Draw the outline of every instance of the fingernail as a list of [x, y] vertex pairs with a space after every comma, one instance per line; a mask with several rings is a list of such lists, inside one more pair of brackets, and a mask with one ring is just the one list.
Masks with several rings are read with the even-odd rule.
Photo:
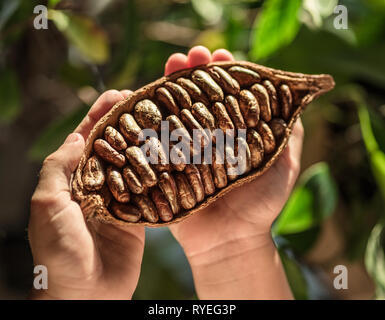
[[64, 143], [65, 144], [73, 143], [78, 141], [79, 139], [80, 138], [78, 133], [70, 133], [72, 134], [68, 135]]

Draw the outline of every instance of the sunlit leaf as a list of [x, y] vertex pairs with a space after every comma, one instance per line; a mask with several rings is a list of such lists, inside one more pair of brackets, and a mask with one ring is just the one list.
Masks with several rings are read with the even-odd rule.
[[365, 262], [366, 268], [369, 273], [374, 281], [376, 288], [376, 298], [381, 299], [385, 299], [385, 235], [385, 230], [383, 224], [377, 224], [373, 229], [369, 238], [365, 254]]
[[68, 40], [82, 55], [85, 59], [93, 63], [102, 64], [106, 62], [109, 58], [109, 48], [107, 36], [103, 29], [95, 23], [95, 21], [88, 17], [65, 13], [57, 10], [49, 10], [48, 16], [55, 24], [60, 31], [65, 35]]
[[72, 132], [77, 126], [84, 117], [88, 111], [89, 107], [84, 105], [73, 112], [60, 118], [52, 123], [45, 129], [34, 143], [30, 149], [28, 154], [30, 159], [38, 161], [42, 160], [48, 155], [57, 149], [63, 142], [68, 134]]
[[334, 9], [338, 3], [338, 0], [304, 0], [303, 4], [303, 8], [308, 12], [311, 18], [312, 24], [312, 26], [320, 27], [322, 24], [324, 18], [327, 17], [333, 13]]
[[16, 75], [11, 69], [0, 70], [0, 122], [9, 123], [13, 121], [19, 114], [21, 110], [20, 92], [19, 85]]
[[358, 106], [358, 110], [360, 125], [363, 138], [366, 148], [368, 152], [373, 175], [380, 189], [381, 193], [385, 200], [385, 154], [380, 148], [376, 140], [376, 138], [373, 132], [372, 126], [368, 109], [363, 102]]
[[49, 8], [53, 8], [62, 0], [49, 0], [48, 2], [48, 6]]
[[194, 9], [208, 24], [215, 24], [219, 21], [222, 16], [223, 10], [222, 4], [218, 1], [214, 0], [192, 0], [191, 2]]
[[273, 229], [274, 233], [283, 235], [299, 233], [315, 227], [332, 214], [336, 206], [337, 198], [338, 194], [335, 182], [330, 173], [328, 165], [322, 162], [314, 165], [305, 171], [301, 177], [298, 185], [293, 192], [286, 205], [274, 225]]
[[302, 0], [268, 0], [264, 2], [261, 14], [256, 19], [254, 31], [251, 36], [251, 57], [256, 60], [270, 56], [280, 48], [290, 43], [295, 37], [299, 29], [300, 25], [298, 18], [298, 13], [302, 3]]
[[9, 19], [15, 12], [18, 8], [20, 4], [20, 0], [4, 0], [0, 6], [0, 31], [5, 24], [6, 24]]
[[299, 263], [287, 254], [286, 251], [280, 250], [280, 255], [282, 263], [284, 267], [287, 278], [295, 299], [299, 300], [303, 300], [308, 299], [308, 292], [307, 283], [305, 278], [300, 267]]

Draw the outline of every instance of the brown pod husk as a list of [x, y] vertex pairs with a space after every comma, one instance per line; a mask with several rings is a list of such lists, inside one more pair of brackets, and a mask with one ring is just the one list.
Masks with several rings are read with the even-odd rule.
[[[295, 122], [308, 104], [316, 98], [334, 87], [334, 81], [330, 75], [308, 75], [277, 70], [248, 62], [232, 61], [230, 62], [217, 62], [176, 72], [143, 87], [130, 94], [128, 98], [118, 103], [105, 115], [101, 118], [91, 131], [86, 143], [85, 149], [72, 179], [71, 188], [74, 199], [78, 201], [86, 219], [123, 226], [140, 225], [156, 227], [179, 222], [196, 213], [222, 197], [233, 189], [246, 183], [265, 173], [276, 161], [286, 146]], [[216, 115], [211, 106], [216, 102], [223, 103], [235, 129], [247, 129], [247, 144], [249, 149], [244, 162], [245, 173], [231, 181], [227, 176], [225, 164], [197, 164], [204, 190], [204, 199], [199, 203], [187, 177], [188, 172], [178, 172], [174, 164], [170, 165], [167, 171], [156, 174], [150, 164], [146, 163], [139, 147], [144, 143], [139, 129], [153, 129], [160, 134], [161, 124], [169, 114], [177, 116], [183, 108], [188, 109], [194, 115], [192, 106], [198, 102], [202, 102], [211, 116]], [[124, 181], [131, 192], [128, 204], [111, 200], [111, 192], [106, 181], [102, 182], [103, 173], [96, 170], [96, 181], [93, 186], [81, 176], [93, 178], [89, 171], [99, 167], [89, 159], [97, 155], [100, 162], [100, 167], [107, 167], [111, 164], [122, 174]], [[243, 119], [239, 105], [239, 95], [242, 90], [250, 90], [253, 94], [252, 86], [258, 83], [265, 88], [266, 92], [259, 86], [256, 98], [260, 92], [262, 101], [267, 105], [266, 91], [269, 97], [270, 110], [265, 108], [254, 130], [247, 126], [247, 119]], [[169, 110], [157, 97], [156, 90], [166, 88], [179, 109]], [[205, 124], [196, 119], [202, 127], [211, 129], [219, 127], [219, 119], [203, 118]], [[166, 189], [161, 189], [162, 181], [161, 174], [176, 178], [173, 187], [165, 184]], [[124, 171], [127, 166], [132, 170], [130, 177], [140, 178], [131, 188]], [[118, 134], [107, 127], [111, 127], [119, 132], [127, 144], [127, 150]], [[180, 171], [186, 170], [186, 163], [178, 167]], [[168, 212], [166, 199], [173, 215]], [[179, 198], [183, 198], [183, 206]], [[215, 154], [215, 144], [212, 148]], [[235, 83], [239, 84], [239, 91]]]

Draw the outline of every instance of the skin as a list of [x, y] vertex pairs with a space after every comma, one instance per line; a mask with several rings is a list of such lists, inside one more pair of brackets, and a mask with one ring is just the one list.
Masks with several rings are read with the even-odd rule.
[[[31, 201], [31, 212], [28, 233], [35, 264], [45, 265], [48, 269], [48, 290], [31, 291], [30, 298], [41, 299], [130, 299], [137, 285], [144, 248], [144, 228], [139, 226], [126, 228], [95, 223], [86, 225], [79, 205], [71, 199], [69, 183], [71, 175], [78, 163], [84, 148], [85, 140], [94, 124], [117, 102], [128, 96], [130, 90], [109, 90], [101, 95], [80, 124], [59, 149], [44, 160], [39, 182]], [[270, 232], [272, 224], [287, 200], [298, 176], [303, 136], [302, 122], [297, 121], [287, 147], [273, 167], [256, 180], [233, 191], [206, 209], [180, 223], [169, 228], [184, 250], [192, 269], [196, 290], [200, 299], [291, 299], [292, 295]], [[165, 66], [166, 75], [178, 70], [214, 61], [233, 60], [232, 54], [223, 48], [212, 53], [205, 47], [198, 46], [192, 48], [187, 55], [177, 53], [170, 56]]]

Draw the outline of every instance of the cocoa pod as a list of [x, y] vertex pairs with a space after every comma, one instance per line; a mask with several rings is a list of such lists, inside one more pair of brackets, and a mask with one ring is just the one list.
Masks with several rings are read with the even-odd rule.
[[114, 165], [119, 168], [123, 167], [125, 165], [126, 161], [125, 157], [113, 148], [111, 146], [109, 143], [102, 139], [98, 139], [94, 141], [93, 147], [95, 152], [104, 160]]
[[123, 177], [127, 185], [129, 190], [133, 193], [137, 194], [141, 194], [144, 190], [144, 188], [140, 180], [140, 179], [131, 166], [127, 165], [127, 166], [123, 168]]
[[141, 128], [139, 126], [132, 115], [127, 113], [124, 113], [119, 119], [119, 127], [121, 132], [126, 139], [131, 143], [135, 145], [139, 145], [140, 141], [143, 141], [143, 137]]
[[134, 223], [139, 221], [141, 217], [141, 213], [140, 210], [132, 205], [128, 204], [124, 204], [116, 202], [113, 202], [111, 206], [112, 212], [120, 219], [127, 222], [132, 222]]
[[127, 148], [127, 144], [122, 135], [116, 129], [111, 126], [108, 126], [105, 131], [104, 136], [105, 140], [115, 149], [118, 151], [119, 151], [123, 150]]
[[[247, 62], [214, 62], [213, 63], [179, 71], [135, 91], [126, 99], [121, 101], [92, 128], [80, 161], [72, 180], [72, 196], [78, 201], [86, 219], [121, 225], [137, 224], [151, 226], [159, 226], [180, 221], [220, 198], [229, 191], [263, 174], [277, 161], [287, 143], [295, 122], [308, 103], [334, 86], [333, 79], [327, 75], [307, 75], [275, 70]], [[163, 140], [174, 129], [181, 129], [184, 142]], [[162, 121], [169, 120], [169, 129]], [[222, 133], [227, 143], [222, 145]], [[105, 171], [104, 166], [110, 168]]]
[[110, 190], [113, 196], [118, 202], [125, 203], [129, 202], [130, 198], [130, 194], [124, 182], [123, 178], [121, 174], [117, 169], [111, 166], [107, 168], [107, 183]]
[[146, 160], [140, 148], [135, 146], [133, 146], [126, 149], [126, 155], [128, 160], [132, 166], [139, 175], [144, 186], [150, 187], [154, 186], [157, 182], [157, 178], [155, 173], [149, 165]]
[[236, 129], [246, 129], [247, 127], [239, 106], [238, 102], [234, 96], [227, 96], [225, 99], [225, 105], [227, 110]]
[[105, 175], [102, 163], [101, 162], [96, 156], [91, 156], [87, 161], [85, 166], [84, 167], [82, 177], [82, 181], [84, 186], [87, 190], [92, 191], [100, 190], [102, 187], [105, 181]]
[[256, 127], [259, 120], [260, 114], [260, 107], [257, 100], [253, 94], [248, 90], [242, 90], [239, 95], [239, 103], [240, 109], [243, 115], [243, 117], [246, 121], [247, 127], [252, 127], [250, 128]]
[[166, 172], [163, 172], [159, 177], [159, 181], [158, 185], [171, 207], [173, 214], [178, 214], [180, 210], [180, 206], [178, 200], [178, 191], [176, 183], [173, 177], [173, 176]]
[[186, 177], [183, 173], [175, 173], [175, 179], [178, 191], [178, 198], [179, 202], [183, 208], [187, 210], [193, 208], [196, 204], [197, 202], [196, 197]]
[[132, 196], [132, 201], [139, 210], [143, 218], [149, 222], [154, 223], [155, 223], [159, 220], [159, 216], [156, 208], [154, 204], [150, 198], [144, 195], [140, 195], [134, 194]]
[[198, 69], [198, 70], [193, 71], [191, 77], [192, 81], [200, 87], [207, 95], [210, 101], [221, 101], [224, 99], [224, 95], [222, 90], [220, 86], [217, 84], [207, 72]]
[[172, 220], [173, 216], [170, 206], [168, 202], [162, 192], [157, 188], [156, 188], [152, 190], [151, 195], [152, 200], [154, 203], [157, 209], [158, 214], [161, 220], [167, 222], [171, 220]]

